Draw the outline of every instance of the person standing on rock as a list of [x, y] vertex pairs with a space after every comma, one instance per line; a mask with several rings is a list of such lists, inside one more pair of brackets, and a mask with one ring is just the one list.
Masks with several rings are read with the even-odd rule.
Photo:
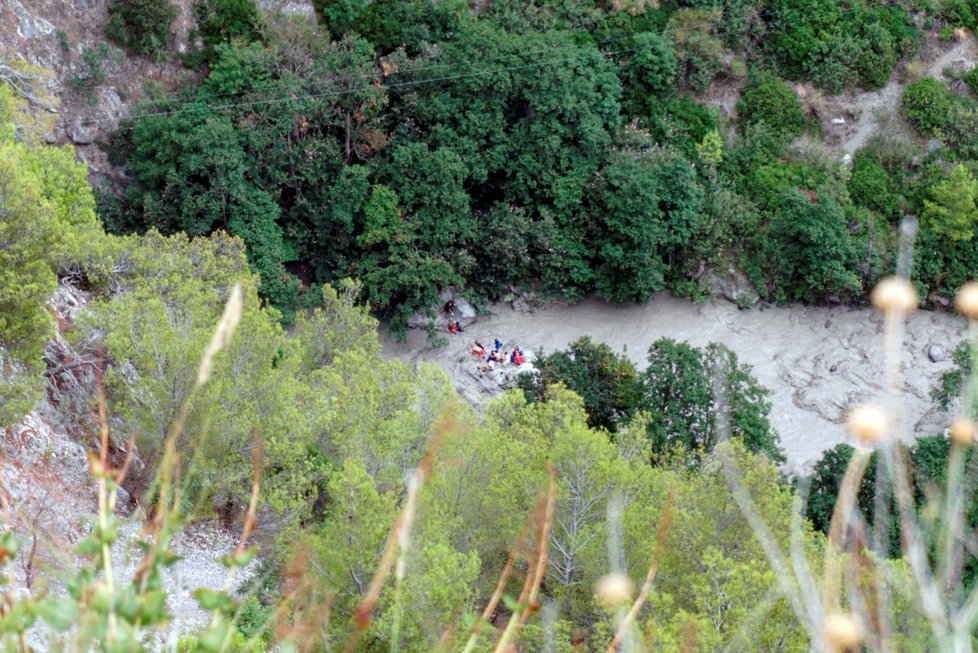
[[503, 343], [497, 338], [494, 341], [494, 348], [497, 352], [498, 351], [502, 348]]

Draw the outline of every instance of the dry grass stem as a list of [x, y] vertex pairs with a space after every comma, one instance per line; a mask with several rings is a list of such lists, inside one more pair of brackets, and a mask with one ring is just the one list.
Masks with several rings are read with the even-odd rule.
[[656, 541], [649, 567], [644, 582], [634, 603], [619, 625], [616, 633], [606, 649], [606, 653], [613, 653], [617, 650], [645, 602], [652, 589], [668, 536], [672, 526], [673, 514], [675, 507], [675, 487], [670, 487], [662, 514], [657, 527]]
[[538, 606], [535, 602], [536, 596], [546, 571], [548, 548], [547, 544], [552, 524], [557, 491], [555, 473], [551, 465], [548, 469], [550, 476], [546, 499], [542, 512], [538, 512], [538, 535], [534, 558], [531, 563], [518, 600], [518, 612], [511, 615], [493, 653], [502, 653], [508, 650], [510, 643], [515, 641], [519, 630], [529, 615], [537, 611]]

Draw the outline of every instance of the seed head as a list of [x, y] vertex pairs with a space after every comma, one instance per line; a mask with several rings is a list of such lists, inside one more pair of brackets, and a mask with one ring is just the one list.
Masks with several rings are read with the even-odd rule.
[[596, 586], [596, 596], [603, 603], [609, 606], [621, 606], [631, 601], [634, 591], [634, 583], [628, 576], [622, 573], [614, 572], [606, 575], [599, 579]]
[[836, 651], [854, 650], [862, 643], [864, 635], [861, 625], [851, 614], [836, 613], [827, 615], [824, 625], [825, 638]]
[[864, 444], [869, 445], [879, 442], [885, 435], [888, 423], [887, 415], [881, 407], [876, 405], [861, 405], [854, 408], [849, 414], [846, 421], [846, 428]]
[[917, 293], [909, 281], [900, 277], [887, 277], [880, 282], [871, 293], [871, 300], [876, 307], [886, 313], [895, 312], [910, 313], [917, 307]]
[[202, 386], [209, 379], [213, 365], [213, 360], [216, 354], [227, 345], [241, 319], [243, 304], [242, 290], [240, 284], [236, 283], [232, 288], [223, 313], [201, 360], [198, 371], [197, 386]]
[[975, 423], [970, 419], [959, 417], [952, 422], [949, 428], [949, 433], [953, 441], [958, 444], [964, 446], [969, 446], [975, 443]]
[[978, 283], [973, 281], [965, 284], [960, 288], [955, 298], [955, 306], [960, 313], [971, 319], [978, 319]]

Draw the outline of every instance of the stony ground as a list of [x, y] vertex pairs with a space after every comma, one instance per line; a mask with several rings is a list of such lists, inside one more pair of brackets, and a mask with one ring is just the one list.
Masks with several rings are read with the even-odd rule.
[[[0, 517], [24, 539], [27, 544], [12, 565], [14, 580], [12, 590], [18, 595], [43, 591], [64, 593], [63, 577], [85, 563], [72, 553], [75, 544], [91, 530], [97, 507], [97, 488], [88, 471], [88, 454], [98, 450], [92, 418], [95, 382], [93, 370], [59, 333], [47, 346], [44, 354], [48, 364], [47, 391], [33, 411], [17, 424], [0, 432], [0, 490], [10, 510], [0, 510]], [[210, 522], [191, 525], [175, 539], [173, 549], [182, 559], [163, 573], [172, 625], [161, 637], [168, 638], [205, 628], [208, 616], [198, 606], [191, 592], [197, 588], [222, 589], [228, 574], [217, 558], [234, 550], [238, 535]], [[127, 492], [121, 491], [117, 515], [123, 522], [113, 556], [118, 581], [127, 582], [133, 575], [140, 558], [139, 541], [144, 540], [143, 527], [146, 515], [140, 508], [130, 509]], [[63, 283], [52, 298], [51, 308], [63, 330], [87, 304], [87, 294]], [[239, 572], [230, 588], [235, 589], [253, 574], [258, 562], [254, 562]], [[34, 644], [38, 650], [48, 650], [42, 633]]]

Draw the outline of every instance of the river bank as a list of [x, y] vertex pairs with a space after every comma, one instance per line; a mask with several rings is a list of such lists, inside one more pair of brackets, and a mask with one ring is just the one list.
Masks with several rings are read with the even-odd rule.
[[[408, 361], [435, 361], [447, 371], [464, 397], [477, 403], [501, 391], [474, 372], [475, 365], [467, 353], [473, 340], [489, 343], [498, 336], [510, 349], [515, 343], [526, 350], [552, 352], [585, 335], [625, 353], [642, 369], [649, 344], [664, 336], [702, 347], [712, 341], [725, 344], [750, 366], [760, 383], [771, 390], [771, 419], [788, 457], [786, 472], [808, 471], [823, 451], [847, 439], [842, 424], [847, 408], [855, 404], [879, 399], [883, 390], [883, 323], [881, 315], [869, 308], [800, 306], [742, 309], [718, 299], [699, 306], [663, 293], [644, 305], [614, 305], [592, 297], [574, 305], [557, 305], [519, 312], [506, 304], [496, 304], [490, 317], [482, 317], [462, 334], [451, 336], [445, 347], [430, 347], [424, 331], [412, 330], [404, 343], [397, 343], [387, 330], [380, 331], [385, 356]], [[954, 314], [920, 310], [909, 318], [903, 346], [904, 406], [914, 436], [940, 433], [950, 418], [936, 408], [930, 396], [943, 373], [953, 368], [950, 359], [934, 363], [926, 353], [931, 344], [950, 352], [965, 336], [967, 320]]]

